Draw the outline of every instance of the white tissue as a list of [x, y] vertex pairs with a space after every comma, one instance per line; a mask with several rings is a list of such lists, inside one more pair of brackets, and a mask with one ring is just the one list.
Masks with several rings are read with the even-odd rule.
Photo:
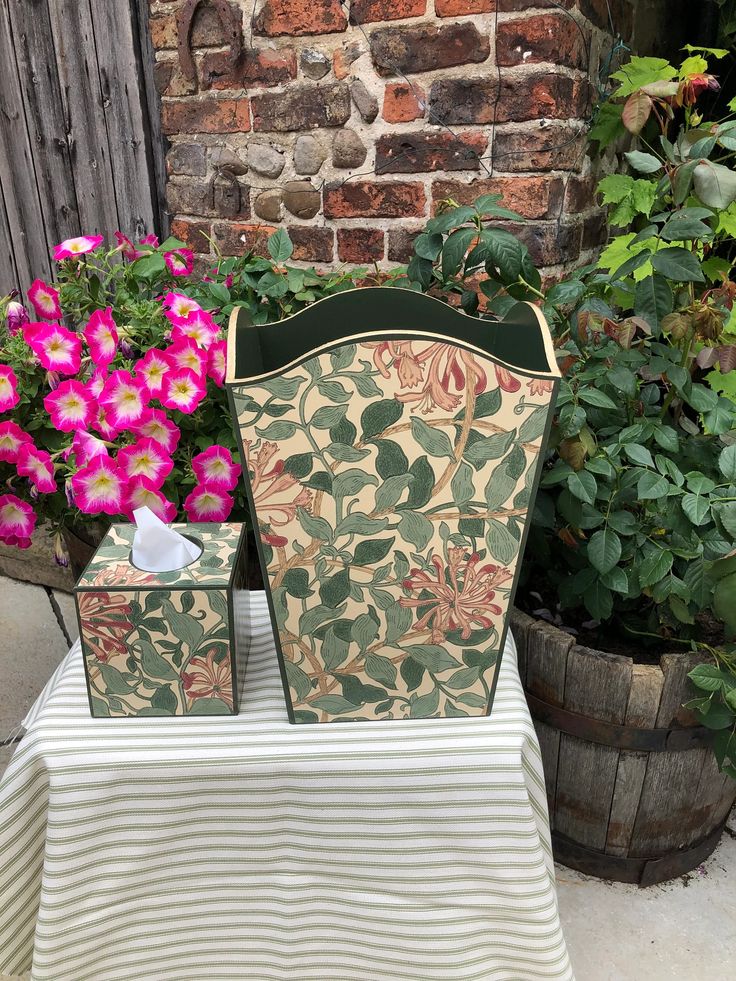
[[146, 506], [133, 510], [133, 516], [137, 527], [135, 532], [132, 550], [132, 564], [143, 571], [158, 572], [174, 571], [183, 568], [200, 556], [202, 550], [200, 546], [179, 534], [169, 527]]

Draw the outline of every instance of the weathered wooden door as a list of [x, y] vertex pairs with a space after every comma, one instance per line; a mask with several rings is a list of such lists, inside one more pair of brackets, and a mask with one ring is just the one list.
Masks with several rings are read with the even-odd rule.
[[147, 0], [0, 0], [0, 296], [14, 288], [25, 289], [35, 277], [47, 278], [51, 273], [51, 248], [62, 239], [79, 234], [105, 234], [110, 240], [116, 229], [138, 237], [148, 231], [162, 231], [164, 174], [159, 111], [152, 79], [153, 55], [147, 31]]

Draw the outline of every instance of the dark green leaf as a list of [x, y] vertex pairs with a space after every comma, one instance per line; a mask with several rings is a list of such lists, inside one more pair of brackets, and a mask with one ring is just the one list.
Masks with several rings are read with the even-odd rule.
[[392, 546], [395, 538], [391, 537], [390, 539], [380, 540], [381, 539], [367, 540], [360, 541], [355, 549], [354, 558], [354, 564], [359, 566], [372, 565], [377, 563], [386, 557]]

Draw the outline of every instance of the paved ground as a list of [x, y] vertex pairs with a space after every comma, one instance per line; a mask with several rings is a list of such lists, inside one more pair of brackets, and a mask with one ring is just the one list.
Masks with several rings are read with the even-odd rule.
[[[587, 877], [559, 866], [558, 870], [559, 897], [563, 926], [578, 981], [732, 981], [736, 976], [736, 811], [718, 849], [700, 869], [674, 882], [644, 890]], [[66, 594], [0, 577], [0, 741], [16, 727], [77, 634], [73, 597]], [[12, 748], [0, 748], [0, 774], [7, 763]], [[0, 981], [11, 980], [0, 975]]]

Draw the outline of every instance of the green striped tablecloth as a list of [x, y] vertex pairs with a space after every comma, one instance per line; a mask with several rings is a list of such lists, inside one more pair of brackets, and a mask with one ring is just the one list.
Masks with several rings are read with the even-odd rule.
[[265, 599], [252, 593], [256, 630], [240, 717], [93, 721], [88, 713], [79, 645], [74, 646], [26, 720], [27, 731], [0, 785], [0, 970], [13, 974], [32, 969], [33, 981], [219, 981], [535, 981], [573, 978], [559, 922], [540, 753], [519, 682], [512, 642], [508, 644], [491, 718], [292, 727], [287, 722]]

